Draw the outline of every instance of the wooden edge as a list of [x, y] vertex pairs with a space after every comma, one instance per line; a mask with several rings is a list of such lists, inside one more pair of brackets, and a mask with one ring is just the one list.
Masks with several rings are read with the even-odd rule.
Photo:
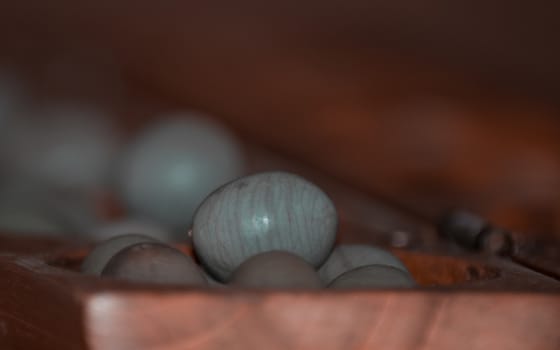
[[221, 293], [171, 293], [163, 295], [155, 293], [103, 293], [91, 295], [87, 302], [86, 313], [86, 338], [91, 349], [349, 349], [510, 349], [557, 349], [560, 339], [557, 327], [560, 320], [560, 294], [516, 293], [507, 292], [487, 293], [464, 291], [449, 293], [432, 290], [423, 292], [405, 291], [357, 291], [318, 293], [283, 293], [229, 292], [226, 299]]
[[[7, 349], [12, 345], [35, 347], [40, 344], [42, 349], [82, 348], [99, 349], [171, 349], [266, 348], [323, 349], [368, 347], [372, 346], [397, 347], [414, 344], [430, 347], [475, 349], [490, 344], [509, 349], [551, 349], [558, 336], [552, 329], [560, 320], [560, 298], [558, 282], [530, 271], [519, 271], [517, 267], [505, 269], [498, 278], [486, 280], [478, 286], [454, 288], [423, 288], [404, 290], [294, 292], [206, 289], [144, 285], [128, 283], [82, 275], [67, 269], [48, 265], [41, 257], [5, 255], [0, 258], [0, 270], [3, 277], [0, 281], [0, 330]], [[504, 291], [504, 275], [521, 286], [529, 280], [538, 283], [526, 285], [524, 291]], [[409, 259], [424, 259], [429, 255], [407, 252]], [[514, 342], [508, 328], [519, 338]], [[501, 285], [502, 291], [492, 289]], [[479, 339], [471, 337], [480, 332]]]

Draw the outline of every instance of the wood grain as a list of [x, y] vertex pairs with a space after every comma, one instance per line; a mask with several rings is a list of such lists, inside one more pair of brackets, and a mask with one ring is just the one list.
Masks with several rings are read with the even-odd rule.
[[85, 340], [82, 325], [83, 314], [82, 309], [83, 301], [76, 285], [68, 280], [60, 280], [58, 272], [48, 275], [42, 275], [38, 273], [47, 266], [36, 260], [28, 260], [13, 258], [15, 263], [6, 263], [6, 258], [2, 256], [0, 264], [1, 273], [3, 277], [0, 282], [0, 302], [2, 333], [0, 340], [3, 349], [30, 349], [37, 348], [46, 349], [85, 348]]
[[[95, 298], [88, 309], [91, 326], [90, 330], [96, 341], [92, 343], [92, 349], [218, 349], [227, 346], [233, 349], [255, 349], [265, 347], [269, 349], [310, 349], [319, 347], [325, 349], [353, 349], [368, 348], [401, 349], [405, 348], [428, 349], [485, 349], [492, 347], [515, 349], [555, 349], [558, 343], [558, 335], [551, 325], [557, 322], [559, 315], [558, 300], [555, 296], [538, 294], [531, 295], [498, 293], [491, 300], [478, 293], [464, 292], [449, 294], [439, 292], [427, 293], [401, 292], [335, 292], [318, 294], [300, 293], [290, 295], [281, 293], [265, 294], [253, 293], [233, 294], [226, 304], [220, 294], [193, 293], [188, 297], [172, 294], [159, 299], [156, 307], [156, 295], [133, 295], [124, 299], [122, 295], [112, 294]], [[150, 325], [141, 336], [113, 332], [114, 324], [144, 325], [147, 319]], [[527, 324], [550, 325], [537, 332]], [[175, 314], [176, 307], [188, 311], [191, 316]], [[142, 313], [125, 312], [142, 308]], [[530, 307], [518, 304], [523, 299]], [[167, 335], [163, 340], [160, 336], [161, 332]], [[195, 315], [206, 314], [202, 319]]]

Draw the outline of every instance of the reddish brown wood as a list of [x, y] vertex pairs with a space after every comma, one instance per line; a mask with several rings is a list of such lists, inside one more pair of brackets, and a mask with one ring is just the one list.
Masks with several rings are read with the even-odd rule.
[[[0, 339], [0, 343], [3, 349], [61, 349], [84, 348], [84, 338], [80, 329], [82, 325], [82, 308], [75, 283], [57, 279], [56, 275], [41, 274], [38, 270], [30, 276], [29, 271], [41, 266], [40, 262], [32, 260], [26, 260], [20, 257], [2, 257], [0, 267], [2, 278], [0, 285], [0, 320], [2, 332]], [[12, 260], [16, 264], [7, 264], [6, 260]]]
[[[489, 347], [515, 349], [556, 349], [560, 341], [557, 329], [560, 319], [560, 281], [520, 265], [508, 259], [485, 255], [467, 254], [458, 247], [439, 238], [430, 222], [399, 209], [387, 201], [366, 195], [308, 166], [273, 155], [258, 149], [249, 148], [252, 171], [279, 169], [294, 171], [311, 179], [325, 189], [335, 202], [341, 218], [339, 241], [369, 243], [391, 247], [407, 266], [420, 286], [412, 290], [289, 292], [212, 289], [194, 289], [127, 283], [78, 274], [79, 265], [91, 246], [86, 243], [0, 236], [0, 349], [220, 349], [224, 348], [243, 349], [309, 349], [366, 348], [485, 349]], [[189, 245], [180, 245], [180, 249], [192, 255]]]
[[[0, 263], [3, 278], [0, 282], [0, 304], [2, 327], [2, 340], [8, 349], [59, 349], [63, 348], [114, 349], [219, 349], [228, 344], [228, 348], [292, 348], [297, 349], [322, 348], [329, 349], [379, 346], [385, 348], [434, 348], [481, 349], [489, 346], [514, 349], [555, 349], [560, 339], [556, 330], [560, 315], [560, 283], [544, 276], [506, 262], [477, 258], [444, 256], [397, 251], [423, 289], [396, 291], [300, 292], [266, 292], [214, 289], [210, 290], [137, 285], [81, 275], [71, 270], [84, 255], [84, 250], [68, 247], [68, 252], [35, 256], [1, 256]], [[60, 266], [47, 265], [45, 261], [50, 261]]]
[[558, 242], [554, 240], [542, 240], [516, 235], [515, 237], [515, 246], [512, 255], [512, 259], [518, 263], [540, 272], [548, 275], [560, 280], [560, 247]]
[[42, 238], [34, 235], [24, 236], [2, 232], [0, 235], [0, 254], [30, 254], [53, 251], [61, 246], [65, 246], [69, 243], [61, 239], [51, 238], [46, 237]]
[[[256, 349], [264, 348], [271, 349], [363, 349], [375, 348], [392, 349], [478, 349], [497, 348], [520, 349], [556, 349], [559, 343], [556, 325], [560, 316], [558, 297], [554, 295], [497, 293], [491, 298], [479, 293], [463, 292], [452, 294], [437, 292], [429, 293], [359, 292], [310, 294], [262, 293], [231, 294], [226, 302], [221, 294], [193, 292], [189, 295], [174, 293], [164, 296], [153, 294], [136, 294], [125, 296], [121, 294], [106, 294], [92, 299], [88, 308], [92, 349], [116, 348], [157, 349]], [[143, 331], [133, 334], [113, 331], [119, 323]], [[540, 324], [542, 328], [536, 330], [528, 324]]]
[[[459, 349], [480, 349], [488, 347], [519, 349], [554, 349], [559, 340], [556, 328], [560, 318], [560, 282], [503, 259], [488, 256], [466, 255], [456, 248], [456, 255], [449, 255], [453, 246], [439, 241], [431, 225], [394, 208], [389, 204], [365, 196], [304, 166], [262, 154], [252, 156], [254, 170], [277, 166], [299, 172], [319, 182], [333, 198], [341, 213], [340, 242], [392, 244], [392, 232], [408, 232], [413, 244], [394, 251], [405, 263], [421, 287], [410, 291], [286, 292], [268, 292], [173, 288], [149, 285], [138, 285], [77, 274], [81, 261], [91, 246], [86, 244], [26, 239], [2, 238], [0, 242], [6, 242], [0, 259], [0, 345], [7, 349], [211, 349], [231, 348], [356, 349], [364, 347], [445, 349], [451, 347]], [[191, 254], [190, 246], [184, 245], [178, 247]]]
[[[4, 252], [0, 257], [0, 268], [4, 277], [0, 282], [0, 311], [4, 332], [0, 338], [7, 349], [51, 348], [104, 349], [176, 349], [263, 348], [324, 349], [369, 347], [398, 348], [442, 348], [475, 349], [489, 346], [525, 349], [553, 349], [559, 340], [555, 328], [560, 318], [560, 282], [503, 259], [489, 256], [467, 255], [453, 245], [440, 241], [430, 223], [399, 210], [387, 202], [364, 195], [307, 166], [251, 148], [251, 167], [254, 171], [277, 169], [295, 171], [316, 181], [333, 199], [341, 215], [340, 242], [358, 242], [407, 247], [393, 250], [405, 263], [421, 287], [411, 291], [323, 292], [316, 293], [239, 291], [174, 288], [149, 285], [136, 285], [77, 274], [80, 263], [92, 245], [68, 242], [4, 238]], [[406, 236], [405, 245], [395, 244], [395, 233]], [[188, 244], [178, 247], [192, 255]], [[517, 334], [513, 341], [510, 330]]]

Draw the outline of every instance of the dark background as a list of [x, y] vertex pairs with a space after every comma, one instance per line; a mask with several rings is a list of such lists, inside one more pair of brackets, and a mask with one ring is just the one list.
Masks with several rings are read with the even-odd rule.
[[[559, 21], [560, 5], [552, 1], [509, 3], [494, 1], [289, 1], [275, 2], [249, 1], [167, 1], [157, 2], [109, 1], [83, 2], [58, 0], [50, 1], [4, 1], [0, 6], [1, 55], [6, 62], [14, 63], [48, 95], [71, 90], [72, 83], [47, 84], [44, 72], [49, 58], [66, 51], [77, 52], [85, 60], [108, 59], [122, 70], [129, 93], [137, 100], [156, 96], [164, 104], [197, 107], [217, 114], [241, 135], [276, 151], [303, 160], [367, 192], [380, 195], [430, 217], [453, 205], [472, 208], [504, 226], [526, 231], [547, 233], [560, 232], [560, 156], [558, 118], [560, 71]], [[149, 107], [124, 107], [123, 121], [130, 128], [149, 117]]]

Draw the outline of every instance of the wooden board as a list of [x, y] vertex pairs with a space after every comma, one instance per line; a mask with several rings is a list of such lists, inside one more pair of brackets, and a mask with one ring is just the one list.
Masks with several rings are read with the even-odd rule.
[[411, 290], [333, 291], [308, 292], [173, 288], [154, 285], [140, 285], [108, 280], [78, 274], [74, 269], [87, 249], [73, 246], [60, 250], [55, 254], [24, 255], [3, 253], [0, 257], [0, 338], [4, 349], [219, 349], [225, 347], [237, 349], [313, 349], [355, 349], [375, 347], [389, 348], [462, 349], [504, 348], [513, 349], [557, 349], [560, 340], [557, 328], [560, 317], [560, 282], [506, 261], [491, 259], [396, 251], [420, 284], [419, 288]]

